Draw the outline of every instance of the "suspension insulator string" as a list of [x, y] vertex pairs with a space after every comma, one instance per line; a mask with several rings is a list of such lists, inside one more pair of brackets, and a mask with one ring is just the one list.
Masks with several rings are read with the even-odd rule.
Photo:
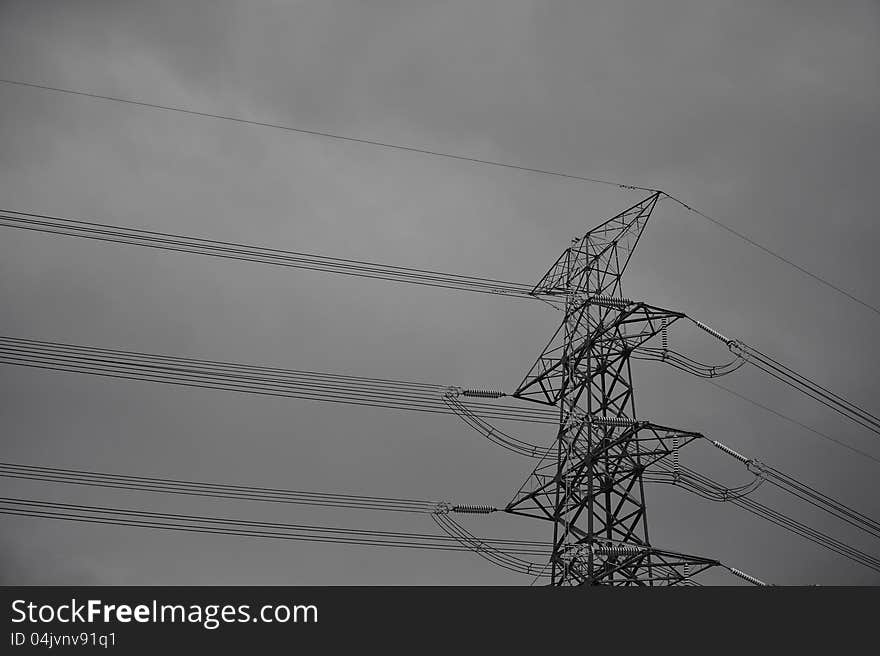
[[759, 586], [767, 586], [768, 584], [736, 568], [727, 566], [726, 568], [733, 574], [738, 577], [754, 585]]
[[594, 295], [587, 298], [587, 303], [597, 305], [619, 309], [626, 308], [634, 303], [631, 299], [619, 297], [614, 297], [606, 295]]
[[695, 325], [704, 331], [728, 345], [734, 341], [728, 338], [719, 332], [713, 329], [707, 325], [700, 321], [695, 319], [691, 319]]
[[672, 438], [673, 448], [673, 480], [677, 482], [680, 478], [680, 471], [679, 448], [679, 438], [677, 435]]
[[605, 425], [627, 427], [636, 426], [643, 422], [623, 417], [590, 416], [589, 422], [598, 425]]
[[504, 392], [499, 390], [468, 389], [461, 389], [460, 394], [467, 397], [488, 398], [494, 399], [503, 397], [508, 395]]
[[717, 448], [743, 463], [744, 464], [748, 465], [752, 460], [734, 450], [727, 446], [715, 440], [710, 440], [711, 443]]
[[599, 555], [613, 556], [614, 555], [637, 555], [648, 551], [646, 547], [635, 545], [592, 545], [591, 548], [594, 554]]
[[662, 349], [661, 356], [661, 361], [665, 361], [668, 356], [668, 321], [666, 317], [661, 318], [661, 345]]
[[489, 514], [498, 511], [498, 509], [492, 506], [484, 505], [453, 505], [450, 510], [455, 513], [472, 514]]

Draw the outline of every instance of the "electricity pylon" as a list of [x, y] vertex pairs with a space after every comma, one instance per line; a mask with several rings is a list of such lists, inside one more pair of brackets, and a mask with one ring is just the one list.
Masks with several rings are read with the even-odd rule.
[[683, 314], [624, 299], [620, 280], [660, 195], [659, 191], [573, 241], [531, 293], [564, 303], [564, 321], [512, 396], [560, 408], [557, 439], [506, 509], [510, 513], [545, 519], [553, 523], [553, 548], [549, 565], [552, 585], [664, 585], [689, 583], [689, 577], [720, 563], [715, 560], [653, 548], [649, 539], [643, 480], [644, 470], [696, 438], [698, 434], [637, 420], [630, 363], [631, 352], [662, 333]]

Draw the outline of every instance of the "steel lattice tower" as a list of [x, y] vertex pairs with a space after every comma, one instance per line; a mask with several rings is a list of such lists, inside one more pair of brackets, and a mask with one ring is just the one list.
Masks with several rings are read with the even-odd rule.
[[506, 509], [510, 512], [548, 520], [553, 523], [553, 547], [550, 563], [552, 584], [669, 585], [689, 582], [688, 577], [719, 563], [714, 560], [653, 548], [650, 544], [642, 476], [644, 470], [698, 436], [692, 433], [637, 420], [629, 355], [684, 315], [622, 298], [621, 278], [660, 195], [659, 191], [573, 241], [531, 292], [542, 297], [553, 297], [564, 303], [564, 320], [513, 396], [560, 408], [556, 440]]

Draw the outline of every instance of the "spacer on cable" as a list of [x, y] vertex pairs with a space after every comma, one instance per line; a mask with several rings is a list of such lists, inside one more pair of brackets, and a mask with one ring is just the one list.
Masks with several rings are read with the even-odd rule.
[[727, 345], [730, 351], [737, 357], [743, 359], [747, 359], [747, 350], [745, 345], [743, 342], [734, 339], [729, 341]]
[[752, 459], [746, 462], [746, 466], [749, 471], [757, 477], [763, 477], [766, 470], [766, 466], [760, 461], [756, 459]]
[[461, 395], [462, 395], [463, 391], [462, 387], [456, 386], [448, 386], [444, 391], [444, 398], [456, 398]]

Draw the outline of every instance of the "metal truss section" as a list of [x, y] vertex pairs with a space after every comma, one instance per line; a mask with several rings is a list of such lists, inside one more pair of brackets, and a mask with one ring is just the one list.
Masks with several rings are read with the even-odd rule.
[[[574, 289], [592, 289], [595, 293], [613, 295], [619, 285], [619, 278], [626, 266], [650, 216], [660, 197], [661, 192], [657, 192], [593, 229], [582, 238], [577, 237], [532, 290], [532, 295], [566, 296]], [[597, 285], [593, 287], [586, 285], [588, 277]]]
[[649, 541], [642, 473], [701, 435], [636, 419], [630, 360], [634, 352], [660, 333], [665, 338], [667, 327], [686, 315], [622, 297], [621, 278], [658, 199], [657, 192], [575, 240], [533, 289], [535, 295], [558, 297], [566, 305], [562, 323], [512, 396], [560, 408], [556, 443], [535, 468], [505, 510], [510, 513], [550, 521], [554, 531], [549, 568], [552, 585], [657, 585], [688, 584], [692, 575], [719, 563], [710, 559], [654, 549]]
[[[573, 392], [577, 396], [569, 401], [575, 406], [584, 385], [590, 377], [609, 376], [610, 393], [628, 377], [629, 361], [631, 353], [677, 320], [686, 316], [682, 313], [651, 306], [644, 303], [631, 303], [620, 309], [599, 304], [589, 297], [567, 310], [563, 321], [512, 396], [549, 405], [557, 405], [562, 397]], [[594, 361], [592, 368], [586, 366], [591, 357]]]
[[[661, 426], [648, 422], [628, 422], [602, 417], [585, 417], [566, 422], [557, 440], [556, 449], [540, 462], [505, 510], [510, 513], [542, 519], [558, 524], [553, 546], [561, 553], [570, 546], [601, 536], [608, 540], [618, 540], [643, 546], [648, 543], [643, 529], [644, 503], [642, 496], [642, 474], [648, 468], [701, 436], [697, 433]], [[589, 518], [592, 526], [585, 525], [582, 520]]]
[[561, 579], [567, 584], [572, 585], [651, 586], [699, 585], [690, 578], [712, 567], [722, 566], [718, 560], [649, 547], [642, 548], [612, 543], [593, 542], [580, 545], [569, 550], [562, 562], [563, 570]]

